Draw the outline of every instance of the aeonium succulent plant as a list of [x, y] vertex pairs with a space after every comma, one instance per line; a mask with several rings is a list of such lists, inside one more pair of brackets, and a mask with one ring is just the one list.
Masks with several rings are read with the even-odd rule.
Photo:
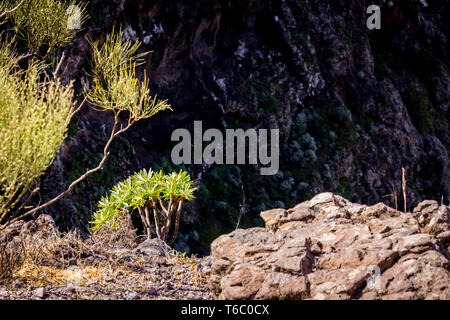
[[[131, 213], [137, 210], [142, 221], [147, 236], [151, 238], [151, 221], [149, 208], [153, 211], [153, 222], [156, 233], [159, 239], [172, 244], [176, 239], [178, 232], [182, 206], [184, 200], [191, 200], [195, 198], [193, 194], [196, 188], [192, 186], [193, 182], [187, 172], [181, 170], [177, 173], [173, 172], [169, 174], [165, 174], [161, 171], [154, 172], [151, 169], [147, 170], [143, 169], [113, 187], [109, 196], [103, 196], [98, 204], [98, 209], [93, 215], [92, 227], [91, 230], [96, 230], [102, 227], [106, 222], [115, 221], [120, 221], [115, 218], [119, 212], [126, 211]], [[173, 217], [175, 220], [175, 226], [171, 240], [167, 241]]]

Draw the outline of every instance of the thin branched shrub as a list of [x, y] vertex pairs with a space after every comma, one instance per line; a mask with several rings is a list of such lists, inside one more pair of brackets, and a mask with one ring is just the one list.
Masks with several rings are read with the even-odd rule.
[[[68, 44], [72, 41], [79, 29], [74, 27], [71, 19], [76, 18], [80, 20], [78, 24], [82, 25], [86, 19], [85, 6], [73, 0], [69, 1], [43, 0], [26, 0], [20, 6], [11, 16], [13, 24], [19, 38], [32, 53], [41, 57], [45, 57], [53, 53], [59, 48]], [[78, 12], [71, 8], [78, 8]]]
[[70, 119], [73, 95], [72, 83], [66, 86], [61, 85], [58, 79], [52, 80], [45, 76], [42, 65], [38, 63], [31, 63], [26, 71], [18, 68], [17, 62], [10, 58], [5, 58], [6, 55], [13, 55], [7, 45], [0, 48], [0, 109], [0, 170], [0, 224], [5, 217], [8, 211], [14, 207], [21, 198], [32, 186], [35, 181], [49, 166], [65, 137]]

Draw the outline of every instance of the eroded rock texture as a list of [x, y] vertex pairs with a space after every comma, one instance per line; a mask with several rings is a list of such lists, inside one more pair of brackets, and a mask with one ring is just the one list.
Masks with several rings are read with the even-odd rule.
[[399, 212], [381, 203], [371, 206], [356, 204], [331, 193], [323, 193], [288, 210], [276, 209], [262, 212], [261, 216], [266, 222], [266, 228], [239, 229], [216, 239], [211, 246], [212, 253], [211, 288], [219, 298], [226, 299], [450, 299], [450, 209], [446, 206], [440, 206], [434, 201], [423, 201], [410, 213]]

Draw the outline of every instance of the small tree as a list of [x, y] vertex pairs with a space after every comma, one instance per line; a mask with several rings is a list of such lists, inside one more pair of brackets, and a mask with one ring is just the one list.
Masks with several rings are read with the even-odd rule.
[[[155, 172], [143, 169], [113, 187], [109, 196], [102, 197], [98, 204], [99, 209], [93, 214], [92, 230], [98, 230], [107, 222], [116, 220], [116, 216], [121, 212], [126, 211], [131, 213], [136, 209], [141, 219], [148, 238], [151, 238], [151, 226], [149, 208], [153, 210], [153, 217], [155, 230], [159, 239], [166, 241], [169, 245], [173, 244], [176, 239], [178, 232], [182, 206], [184, 200], [192, 200], [194, 197], [193, 192], [197, 189], [192, 187], [192, 182], [189, 175], [185, 172], [181, 170], [177, 173], [165, 174], [161, 171]], [[173, 235], [169, 243], [167, 241], [171, 224], [173, 218], [175, 218], [175, 225]]]

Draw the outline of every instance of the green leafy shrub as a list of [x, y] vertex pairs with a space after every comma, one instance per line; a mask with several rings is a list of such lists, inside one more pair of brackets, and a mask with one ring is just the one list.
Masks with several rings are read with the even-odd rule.
[[[161, 171], [156, 172], [143, 169], [113, 187], [109, 196], [102, 197], [98, 204], [99, 209], [93, 214], [92, 230], [98, 230], [107, 223], [114, 221], [116, 216], [121, 212], [125, 211], [132, 212], [137, 209], [148, 237], [151, 238], [151, 226], [149, 208], [153, 210], [153, 217], [155, 230], [159, 239], [167, 241], [172, 218], [175, 218], [175, 225], [172, 239], [167, 243], [172, 244], [176, 239], [178, 231], [182, 205], [184, 200], [190, 200], [194, 199], [193, 192], [197, 189], [192, 187], [192, 182], [189, 175], [184, 171], [181, 170], [177, 173], [165, 174]], [[116, 225], [112, 227], [121, 227]]]
[[46, 56], [52, 53], [58, 48], [70, 43], [78, 30], [74, 28], [70, 28], [70, 22], [73, 17], [80, 19], [80, 25], [86, 20], [85, 5], [78, 5], [79, 12], [70, 9], [76, 5], [77, 1], [33, 0], [26, 0], [20, 6], [12, 15], [12, 21], [20, 40], [24, 42], [25, 46], [30, 49], [32, 53], [41, 56]]
[[137, 41], [133, 44], [127, 40], [123, 43], [120, 30], [118, 34], [113, 33], [107, 36], [105, 43], [101, 46], [96, 42], [91, 42], [91, 46], [93, 50], [93, 70], [94, 85], [92, 89], [87, 92], [87, 98], [89, 102], [96, 106], [102, 111], [110, 110], [114, 112], [115, 116], [124, 111], [129, 111], [129, 117], [128, 126], [141, 119], [149, 118], [161, 110], [170, 109], [170, 106], [166, 100], [157, 100], [157, 96], [152, 96], [150, 93], [148, 79], [144, 73], [144, 81], [139, 81], [136, 77], [135, 70], [136, 66], [142, 62], [142, 57], [148, 53], [136, 53], [141, 43]]
[[18, 68], [16, 59], [7, 57], [14, 57], [8, 46], [3, 46], [0, 50], [0, 109], [0, 170], [0, 222], [30, 188], [37, 177], [41, 175], [51, 163], [55, 155], [66, 135], [67, 129], [72, 113], [71, 109], [72, 105], [73, 92], [72, 85], [65, 86], [61, 85], [58, 79], [52, 80], [45, 76], [42, 65], [35, 63], [31, 64], [27, 70], [23, 71]]

